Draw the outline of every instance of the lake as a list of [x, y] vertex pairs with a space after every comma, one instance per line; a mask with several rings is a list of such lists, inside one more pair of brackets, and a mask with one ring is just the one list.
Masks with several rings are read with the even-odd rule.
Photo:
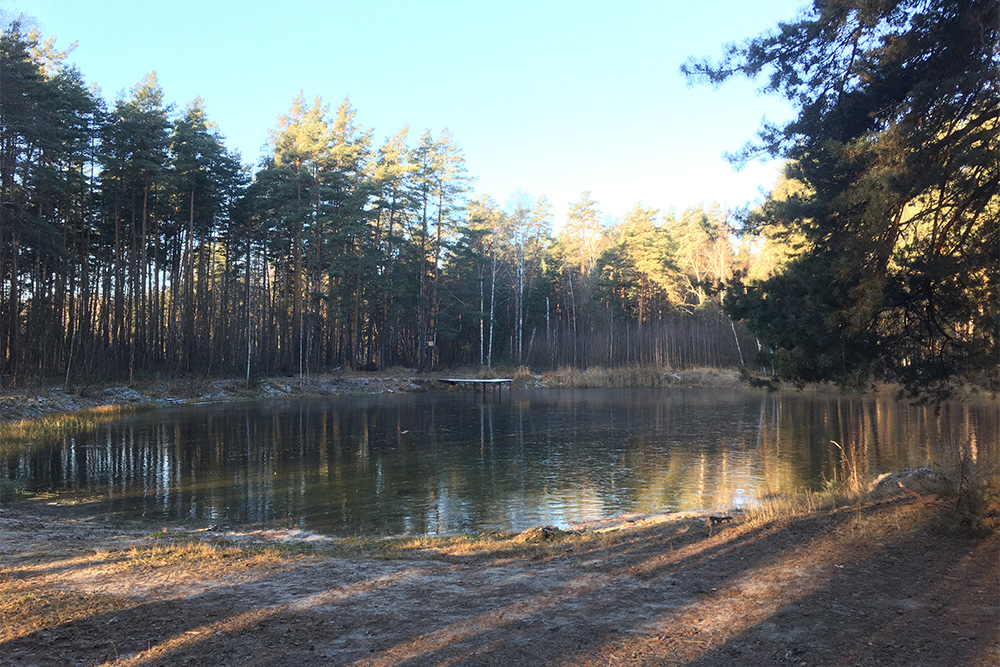
[[24, 480], [30, 490], [44, 490], [94, 505], [92, 510], [130, 519], [187, 520], [196, 525], [299, 528], [334, 535], [445, 534], [468, 531], [520, 530], [545, 523], [558, 526], [630, 512], [697, 509], [715, 510], [746, 504], [763, 494], [820, 488], [847, 473], [845, 454], [866, 477], [910, 467], [952, 465], [958, 455], [995, 461], [1000, 439], [1000, 411], [996, 400], [920, 408], [886, 397], [852, 397], [807, 393], [765, 394], [746, 390], [660, 388], [515, 391], [498, 401], [463, 392], [400, 394], [182, 407], [139, 413], [53, 443], [32, 443], [0, 460], [7, 476]]

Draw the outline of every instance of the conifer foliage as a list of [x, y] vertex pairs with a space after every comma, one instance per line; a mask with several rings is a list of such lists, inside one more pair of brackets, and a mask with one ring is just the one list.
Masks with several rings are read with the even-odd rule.
[[801, 187], [793, 197], [773, 197], [747, 220], [751, 228], [799, 234], [807, 248], [780, 274], [766, 280], [734, 283], [727, 304], [732, 316], [746, 320], [768, 349], [779, 374], [794, 381], [831, 380], [854, 386], [874, 377], [902, 382], [913, 394], [945, 396], [957, 380], [974, 377], [993, 385], [998, 381], [1000, 235], [1000, 76], [998, 3], [993, 0], [818, 0], [799, 19], [744, 44], [729, 47], [720, 63], [690, 61], [684, 69], [693, 78], [717, 83], [736, 75], [765, 78], [764, 90], [783, 95], [798, 105], [798, 116], [783, 127], [764, 125], [757, 142], [747, 146], [737, 160], [762, 152], [788, 159], [787, 176]]
[[0, 382], [42, 379], [78, 386], [96, 381], [193, 374], [246, 377], [402, 366], [426, 372], [450, 366], [733, 366], [753, 363], [797, 380], [889, 377], [922, 387], [979, 372], [996, 358], [998, 225], [996, 2], [817, 2], [813, 14], [729, 52], [722, 64], [691, 63], [691, 74], [718, 81], [734, 74], [769, 73], [768, 87], [798, 101], [802, 114], [785, 128], [765, 128], [755, 149], [789, 158], [788, 176], [747, 223], [761, 238], [743, 238], [731, 214], [714, 203], [678, 212], [636, 207], [618, 220], [605, 215], [591, 191], [568, 203], [567, 220], [554, 220], [548, 199], [517, 192], [504, 204], [474, 194], [463, 151], [449, 131], [402, 131], [379, 142], [347, 99], [335, 107], [301, 93], [276, 121], [261, 162], [252, 170], [229, 149], [200, 97], [179, 110], [169, 105], [153, 72], [111, 104], [97, 97], [54, 44], [14, 23], [0, 35]]

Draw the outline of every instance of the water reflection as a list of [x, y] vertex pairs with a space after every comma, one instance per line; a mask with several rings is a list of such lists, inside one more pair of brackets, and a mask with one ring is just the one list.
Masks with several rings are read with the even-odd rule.
[[866, 476], [916, 465], [947, 465], [958, 455], [996, 458], [1000, 416], [996, 402], [915, 408], [886, 398], [762, 394], [727, 390], [664, 389], [519, 392], [501, 403], [484, 402], [466, 394], [427, 394], [186, 408], [139, 415], [51, 445], [34, 444], [7, 458], [7, 474], [27, 480], [29, 487], [85, 496], [100, 505], [95, 509], [130, 516], [306, 528], [330, 534], [448, 533], [469, 530], [521, 529], [544, 523], [560, 525], [624, 512], [722, 507], [761, 493], [816, 487], [845, 473], [845, 458], [831, 440], [840, 443]]

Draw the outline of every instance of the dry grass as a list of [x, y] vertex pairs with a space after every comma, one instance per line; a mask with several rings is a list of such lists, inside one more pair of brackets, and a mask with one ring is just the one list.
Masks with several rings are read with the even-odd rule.
[[179, 541], [157, 542], [150, 545], [136, 546], [121, 552], [96, 552], [96, 556], [119, 564], [131, 571], [148, 571], [168, 566], [189, 566], [197, 563], [207, 576], [222, 576], [234, 570], [278, 564], [300, 559], [309, 556], [309, 551], [300, 547], [280, 545], [241, 545], [220, 541], [205, 541], [197, 539], [187, 539]]
[[[222, 539], [206, 540], [203, 533], [176, 535], [157, 533], [148, 535], [137, 545], [125, 548], [100, 548], [80, 556], [53, 553], [0, 569], [0, 642], [74, 621], [135, 606], [137, 596], [155, 580], [170, 581], [180, 576], [204, 582], [229, 580], [249, 572], [274, 572], [288, 569], [310, 558], [447, 559], [501, 561], [527, 559], [536, 561], [552, 558], [578, 550], [610, 546], [623, 537], [613, 533], [573, 532], [544, 527], [522, 532], [440, 537], [346, 538], [317, 543], [293, 542], [233, 542]], [[53, 586], [46, 575], [47, 571], [79, 571], [116, 584], [114, 593], [76, 591]]]
[[548, 386], [558, 386], [570, 388], [616, 388], [680, 386], [729, 387], [739, 386], [739, 378], [736, 371], [729, 369], [707, 368], [696, 368], [677, 370], [666, 367], [634, 366], [614, 367], [610, 368], [597, 366], [584, 369], [561, 367], [542, 376], [542, 382]]
[[531, 371], [527, 366], [521, 365], [516, 368], [511, 375], [514, 381], [518, 381], [522, 382], [535, 379]]
[[[251, 571], [273, 571], [290, 567], [309, 555], [303, 549], [285, 545], [238, 545], [189, 539], [173, 542], [154, 541], [123, 549], [100, 548], [81, 556], [70, 556], [54, 553], [0, 569], [0, 643], [42, 629], [49, 628], [135, 606], [137, 602], [136, 593], [140, 593], [154, 575], [166, 580], [176, 577], [194, 577], [201, 581], [217, 580]], [[114, 592], [89, 591], [52, 584], [50, 572], [79, 572], [115, 584]]]
[[477, 533], [449, 536], [417, 536], [366, 538], [362, 537], [342, 538], [308, 545], [264, 546], [264, 550], [278, 549], [278, 553], [288, 549], [312, 555], [352, 558], [405, 559], [445, 558], [502, 560], [511, 559], [545, 559], [588, 546], [606, 546], [615, 540], [614, 534], [585, 531], [567, 531], [547, 526], [529, 529], [523, 532]]
[[0, 569], [0, 643], [43, 629], [60, 626], [98, 614], [105, 614], [134, 605], [124, 596], [67, 590], [48, 586], [40, 586], [32, 580], [12, 579], [6, 577]]
[[709, 367], [699, 367], [680, 370], [675, 373], [674, 383], [685, 386], [708, 387], [735, 387], [744, 386], [740, 379], [738, 371], [734, 369]]
[[859, 472], [861, 460], [858, 447], [850, 447], [846, 449], [836, 441], [829, 441], [840, 451], [841, 457], [841, 468], [843, 472], [839, 480], [835, 479], [834, 483], [839, 481], [839, 485], [850, 494], [861, 494], [868, 485], [863, 484]]
[[[861, 506], [893, 498], [917, 498], [919, 506], [943, 509], [937, 515], [940, 522], [939, 529], [957, 530], [982, 537], [1000, 531], [1000, 478], [990, 472], [991, 468], [980, 466], [965, 479], [927, 469], [884, 475], [867, 483], [863, 482], [849, 454], [844, 453], [843, 468], [847, 474], [830, 483], [827, 489], [820, 491], [806, 491], [790, 494], [765, 494], [743, 511], [743, 522], [754, 525], [787, 523], [801, 516], [840, 508]], [[879, 484], [884, 478], [886, 483]]]
[[543, 375], [543, 381], [549, 384], [572, 388], [587, 388], [604, 387], [608, 388], [625, 387], [648, 387], [665, 386], [671, 384], [673, 377], [667, 369], [641, 366], [615, 367], [614, 368], [596, 367], [581, 369], [562, 367], [551, 373]]
[[[232, 569], [271, 566], [311, 557], [363, 558], [420, 560], [445, 558], [498, 560], [519, 559], [543, 560], [580, 549], [609, 547], [628, 537], [632, 530], [645, 522], [637, 520], [617, 523], [610, 527], [594, 530], [565, 530], [550, 526], [536, 527], [520, 532], [473, 533], [445, 536], [347, 537], [316, 541], [282, 540], [280, 531], [242, 536], [207, 538], [204, 531], [185, 533], [155, 533], [148, 535], [142, 545], [123, 550], [98, 552], [94, 555], [129, 571], [146, 571], [169, 565], [196, 564], [210, 568], [205, 573], [224, 575]], [[701, 523], [701, 519], [686, 517], [679, 519], [669, 515], [652, 515], [645, 523], [669, 523], [682, 532]]]
[[[589, 525], [588, 530], [566, 531], [544, 526], [519, 533], [281, 543], [282, 531], [228, 535], [175, 529], [130, 537], [132, 546], [120, 546], [121, 532], [95, 524], [89, 528], [101, 550], [53, 544], [51, 550], [38, 549], [41, 542], [23, 542], [19, 555], [0, 571], [0, 639], [12, 664], [225, 664], [464, 664], [488, 655], [498, 664], [571, 663], [585, 665], [628, 664], [776, 664], [788, 661], [787, 636], [798, 636], [809, 649], [795, 656], [795, 663], [822, 664], [848, 636], [868, 653], [847, 655], [851, 664], [933, 664], [994, 664], [977, 658], [992, 646], [988, 617], [996, 539], [978, 544], [966, 539], [940, 540], [930, 522], [943, 508], [923, 505], [908, 496], [874, 503], [830, 491], [767, 499], [767, 510], [707, 532], [699, 519], [656, 515], [623, 517]], [[836, 633], [815, 619], [840, 614], [852, 610]], [[80, 535], [87, 527], [68, 520], [57, 527]], [[900, 631], [922, 637], [918, 646], [902, 643]], [[407, 563], [377, 562], [371, 558], [426, 560]], [[845, 510], [821, 510], [837, 503], [853, 505]], [[905, 650], [906, 661], [885, 662]]]
[[115, 404], [101, 406], [79, 411], [65, 412], [8, 423], [0, 423], [0, 455], [5, 445], [19, 445], [27, 441], [49, 441], [60, 438], [66, 435], [94, 429], [101, 425], [115, 420], [135, 410], [135, 406]]
[[830, 490], [811, 492], [802, 492], [788, 495], [784, 494], [765, 494], [757, 502], [744, 509], [743, 522], [752, 525], [759, 525], [786, 522], [802, 516], [839, 507], [857, 505], [865, 500], [867, 494], [845, 488], [839, 488]]

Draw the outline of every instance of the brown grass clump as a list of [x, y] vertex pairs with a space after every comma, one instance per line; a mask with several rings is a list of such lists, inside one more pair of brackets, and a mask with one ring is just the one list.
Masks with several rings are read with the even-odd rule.
[[736, 387], [740, 384], [738, 374], [733, 369], [703, 368], [696, 368], [677, 370], [667, 367], [649, 366], [640, 366], [606, 367], [597, 366], [584, 369], [561, 367], [542, 376], [542, 381], [544, 385], [572, 388], [618, 388], [680, 386], [725, 387]]
[[168, 566], [187, 566], [197, 563], [207, 576], [228, 574], [233, 570], [279, 563], [306, 557], [309, 551], [300, 547], [287, 547], [283, 545], [242, 545], [218, 541], [209, 542], [195, 539], [156, 543], [146, 546], [136, 546], [121, 552], [97, 552], [96, 555], [116, 564], [112, 569], [119, 566], [132, 572], [149, 571]]
[[515, 382], [522, 382], [535, 379], [531, 371], [527, 366], [521, 365], [516, 368], [512, 374], [512, 377]]
[[856, 505], [864, 500], [864, 494], [845, 488], [838, 488], [829, 490], [812, 492], [800, 492], [792, 494], [768, 494], [746, 508], [743, 514], [743, 523], [758, 526], [775, 523], [783, 523], [802, 516], [839, 507]]
[[544, 559], [566, 552], [590, 543], [603, 543], [607, 541], [605, 537], [593, 533], [568, 531], [546, 526], [529, 529], [523, 532], [477, 533], [449, 536], [427, 536], [372, 538], [340, 538], [313, 548], [315, 554], [348, 558], [410, 559], [440, 558], [504, 559]]
[[673, 383], [685, 386], [704, 387], [739, 387], [741, 383], [738, 371], [726, 368], [701, 367], [678, 370], [672, 375]]
[[114, 421], [135, 410], [134, 405], [110, 404], [79, 411], [59, 413], [7, 423], [0, 423], [0, 455], [4, 454], [4, 448], [21, 446], [24, 442], [48, 442], [60, 439], [67, 435], [95, 429], [101, 425]]
[[553, 373], [546, 374], [543, 378], [548, 384], [572, 388], [585, 388], [648, 387], [664, 386], [671, 383], [672, 377], [666, 369], [656, 367], [636, 366], [610, 368], [602, 367], [592, 367], [584, 369], [561, 367]]

